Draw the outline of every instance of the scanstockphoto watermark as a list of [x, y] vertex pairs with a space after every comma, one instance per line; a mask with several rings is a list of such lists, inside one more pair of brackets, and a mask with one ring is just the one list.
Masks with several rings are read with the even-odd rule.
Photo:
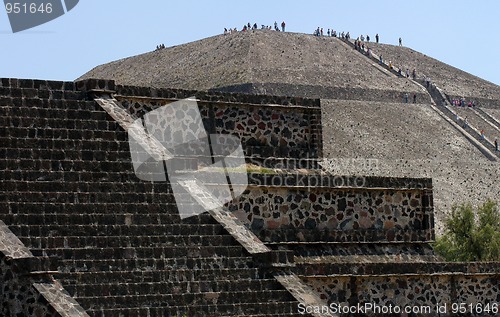
[[[309, 190], [320, 187], [325, 187], [330, 188], [334, 187], [357, 188], [362, 188], [366, 186], [367, 178], [363, 176], [334, 174], [332, 171], [323, 167], [327, 160], [318, 161], [316, 157], [310, 158], [306, 154], [304, 158], [296, 159], [281, 159], [277, 162], [275, 158], [266, 159], [262, 162], [258, 161], [254, 163], [255, 165], [268, 166], [272, 166], [273, 168], [264, 173], [266, 177], [262, 177], [260, 172], [256, 174], [250, 173], [249, 178], [251, 184], [257, 186], [299, 187], [309, 189]], [[253, 158], [248, 158], [251, 162]], [[379, 164], [373, 162], [370, 164]], [[317, 171], [312, 173], [309, 171]]]
[[218, 134], [208, 134], [204, 126], [196, 99], [193, 97], [168, 104], [147, 113], [141, 118], [137, 119], [128, 126], [129, 146], [135, 174], [140, 180], [152, 182], [169, 182], [172, 188], [181, 219], [198, 215], [204, 212], [220, 207], [241, 195], [247, 187], [248, 183], [244, 154], [240, 139], [232, 135]]
[[252, 173], [249, 174], [249, 181], [253, 186], [274, 187], [293, 187], [304, 188], [307, 190], [311, 190], [319, 187], [332, 188], [364, 188], [367, 182], [366, 178], [362, 176], [331, 175], [311, 174], [303, 174], [297, 171], [291, 171], [290, 173], [284, 174], [265, 174], [264, 178], [261, 173], [256, 174]]
[[338, 303], [331, 303], [330, 305], [316, 306], [308, 306], [301, 303], [298, 306], [298, 313], [303, 315], [310, 314], [332, 314], [336, 315], [369, 314], [373, 314], [380, 315], [389, 314], [422, 315], [433, 315], [437, 312], [432, 307], [423, 305], [424, 306], [399, 306], [390, 304], [384, 305], [380, 305], [373, 303], [359, 303], [356, 305], [350, 305]]
[[421, 316], [426, 315], [432, 316], [443, 315], [463, 315], [472, 316], [483, 315], [487, 316], [498, 315], [500, 308], [499, 303], [449, 303], [437, 304], [433, 306], [423, 305], [408, 305], [402, 306], [390, 304], [382, 305], [371, 303], [359, 303], [355, 305], [351, 305], [338, 303], [331, 303], [330, 305], [314, 306], [308, 306], [301, 303], [298, 306], [298, 313], [303, 315], [308, 314], [334, 314], [339, 315], [368, 314], [385, 315], [389, 314], [404, 315], [417, 315]]
[[342, 171], [349, 171], [353, 170], [358, 171], [378, 171], [380, 167], [380, 161], [375, 158], [324, 158], [320, 161], [320, 165], [326, 170], [331, 172]]
[[275, 162], [276, 158], [268, 158], [264, 160], [263, 166], [273, 166], [278, 169], [290, 170], [305, 169], [317, 169], [318, 165], [325, 170], [333, 173], [352, 170], [356, 170], [369, 171], [367, 170], [378, 171], [380, 168], [380, 163], [379, 159], [373, 158], [323, 158], [318, 160], [318, 158], [307, 153], [303, 157], [299, 158], [280, 160], [279, 162]]
[[26, 1], [14, 0], [4, 0], [4, 6], [9, 19], [12, 31], [14, 33], [33, 28], [58, 18], [71, 10], [78, 4], [79, 0], [30, 0]]

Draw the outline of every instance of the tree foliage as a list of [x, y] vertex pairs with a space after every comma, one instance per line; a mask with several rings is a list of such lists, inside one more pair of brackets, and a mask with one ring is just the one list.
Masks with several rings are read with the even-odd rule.
[[489, 200], [475, 211], [470, 203], [466, 203], [452, 207], [452, 214], [445, 221], [445, 234], [438, 239], [434, 245], [434, 250], [448, 261], [500, 261], [500, 211], [496, 202]]

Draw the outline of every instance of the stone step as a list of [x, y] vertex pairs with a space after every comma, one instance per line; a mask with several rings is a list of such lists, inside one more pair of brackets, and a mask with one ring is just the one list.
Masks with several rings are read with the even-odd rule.
[[209, 236], [191, 235], [186, 235], [172, 236], [168, 235], [154, 236], [147, 235], [147, 236], [132, 237], [130, 236], [100, 236], [82, 237], [78, 236], [62, 237], [17, 237], [28, 247], [38, 249], [67, 248], [104, 248], [111, 247], [115, 248], [122, 247], [140, 247], [189, 246], [213, 246], [238, 245], [232, 236], [228, 235]]
[[15, 116], [0, 116], [0, 123], [2, 127], [17, 128], [28, 128], [51, 129], [74, 130], [110, 130], [114, 131], [117, 130], [119, 125], [115, 121], [110, 121], [104, 112], [91, 112], [91, 119], [87, 120], [77, 119], [71, 119], [67, 118], [64, 120], [58, 117], [44, 117], [22, 116], [21, 117]]
[[132, 169], [119, 172], [93, 171], [44, 171], [22, 170], [0, 170], [0, 179], [36, 182], [44, 182], [57, 181], [64, 182], [69, 181], [74, 182], [78, 181], [83, 182], [95, 182], [97, 181], [123, 183], [132, 182], [137, 183], [139, 180]]
[[281, 243], [312, 242], [348, 243], [353, 242], [365, 243], [392, 242], [416, 243], [429, 242], [426, 237], [430, 235], [430, 230], [413, 228], [404, 228], [382, 229], [377, 230], [373, 229], [355, 230], [357, 229], [344, 230], [340, 229], [336, 230], [324, 230], [300, 228], [285, 228], [281, 229], [263, 229], [256, 233], [260, 240], [266, 243], [273, 243], [277, 244]]
[[[181, 220], [180, 216], [175, 213], [159, 213], [154, 207], [152, 212], [148, 213], [148, 206], [141, 205], [144, 210], [131, 210], [136, 213], [131, 213], [125, 210], [120, 213], [100, 213], [100, 208], [96, 208], [89, 213], [85, 211], [81, 210], [82, 213], [62, 211], [65, 213], [31, 213], [29, 209], [24, 209], [27, 205], [20, 205], [16, 210], [16, 214], [1, 214], [0, 218], [7, 224], [42, 225], [42, 224], [55, 225], [119, 225], [142, 225], [181, 224], [218, 224], [207, 212], [194, 217], [187, 218]], [[161, 206], [164, 210], [170, 207]], [[0, 204], [1, 209], [6, 204]]]
[[64, 191], [58, 192], [36, 191], [20, 191], [3, 193], [9, 202], [24, 202], [69, 203], [113, 203], [117, 202], [128, 203], [135, 203], [162, 202], [171, 205], [167, 208], [173, 209], [175, 200], [171, 193], [142, 193], [126, 192], [113, 191], [110, 187], [110, 192], [68, 192]]
[[259, 305], [269, 302], [274, 303], [292, 301], [293, 299], [292, 295], [287, 290], [273, 290], [269, 291], [261, 291], [225, 292], [172, 294], [142, 295], [101, 296], [95, 297], [86, 297], [76, 296], [75, 298], [84, 308], [93, 309], [104, 306], [111, 308], [128, 307], [131, 303], [136, 307], [146, 306], [155, 307], [161, 306], [167, 303], [173, 304], [182, 303], [189, 306], [212, 305], [221, 302], [227, 304], [247, 304], [254, 303]]
[[[13, 191], [27, 193], [56, 192], [81, 192], [85, 194], [96, 193], [102, 193], [106, 194], [111, 191], [121, 194], [165, 195], [167, 194], [172, 197], [172, 203], [174, 197], [170, 184], [166, 182], [150, 183], [138, 181], [121, 183], [107, 180], [98, 181], [95, 179], [80, 182], [71, 180], [64, 181], [64, 179], [54, 180], [15, 180], [10, 179], [4, 181], [2, 188], [0, 192], [8, 191]], [[66, 179], [70, 174], [74, 174], [77, 178], [85, 174], [90, 175], [100, 176], [105, 174], [82, 171], [83, 172], [53, 172], [37, 173], [40, 175], [63, 175]], [[22, 200], [17, 201], [22, 203]], [[15, 196], [14, 192], [12, 195]]]
[[[77, 172], [81, 171], [92, 172], [98, 171], [109, 172], [133, 172], [129, 151], [115, 151], [103, 149], [101, 150], [97, 148], [93, 150], [61, 150], [57, 149], [53, 151], [49, 149], [42, 153], [37, 150], [33, 150], [32, 147], [45, 146], [40, 144], [32, 144], [27, 146], [27, 149], [18, 149], [4, 148], [0, 149], [3, 158], [0, 159], [0, 170], [18, 170], [18, 169], [38, 171], [54, 171]], [[88, 151], [95, 151], [92, 155], [93, 160], [86, 157]]]
[[[112, 270], [104, 271], [86, 271], [62, 272], [54, 275], [59, 281], [65, 285], [104, 284], [127, 283], [142, 283], [163, 282], [167, 281], [171, 283], [198, 282], [229, 281], [252, 280], [259, 278], [259, 268], [248, 267], [252, 264], [250, 259], [246, 258], [241, 258], [213, 259], [206, 258], [202, 264], [199, 259], [190, 259], [183, 261], [180, 259], [165, 259], [161, 265], [165, 269], [152, 269], [149, 267], [138, 267], [131, 271], [122, 271], [116, 266], [111, 265]], [[231, 265], [235, 266], [239, 266], [242, 268], [230, 268]]]
[[64, 288], [73, 296], [77, 297], [82, 296], [116, 296], [139, 295], [151, 295], [174, 294], [184, 293], [185, 294], [193, 293], [224, 292], [262, 291], [279, 290], [283, 290], [282, 286], [274, 279], [240, 279], [235, 283], [235, 279], [224, 279], [197, 281], [170, 281], [164, 282], [159, 279], [154, 282], [149, 282], [135, 283], [118, 280], [114, 283], [78, 284], [64, 284]]
[[57, 130], [60, 135], [55, 135], [51, 138], [43, 138], [38, 136], [29, 138], [19, 138], [7, 136], [0, 136], [0, 141], [3, 146], [1, 150], [6, 154], [3, 158], [28, 159], [37, 157], [41, 159], [45, 158], [52, 159], [53, 155], [57, 155], [56, 159], [64, 158], [63, 154], [65, 154], [67, 159], [75, 160], [73, 153], [79, 151], [88, 151], [86, 150], [99, 151], [118, 152], [123, 155], [126, 154], [128, 155], [118, 158], [122, 160], [130, 160], [129, 144], [125, 136], [123, 141], [117, 140], [99, 140], [93, 139], [93, 134], [88, 131], [84, 132], [86, 138], [82, 138], [79, 130], [66, 130], [61, 129]]
[[[135, 202], [119, 203], [115, 202], [109, 203], [88, 203], [82, 202], [76, 203], [32, 202], [12, 201], [0, 203], [0, 208], [4, 214], [15, 214], [19, 215], [28, 214], [45, 214], [50, 215], [57, 214], [62, 216], [69, 215], [87, 214], [91, 217], [96, 214], [110, 214], [115, 216], [126, 215], [138, 216], [150, 214], [155, 215], [161, 214], [166, 216], [173, 212], [172, 217], [178, 217], [175, 201], [169, 202], [161, 201]], [[196, 223], [197, 217], [187, 218], [182, 220], [183, 223]], [[197, 223], [204, 223], [203, 221], [210, 219], [204, 217]], [[6, 195], [2, 197], [20, 197], [18, 196], [8, 196]], [[204, 215], [208, 215], [206, 212], [197, 216]]]
[[[60, 271], [65, 274], [69, 273], [76, 274], [78, 279], [78, 274], [88, 274], [89, 271], [93, 274], [99, 274], [103, 280], [109, 277], [112, 280], [116, 280], [116, 272], [128, 276], [142, 276], [145, 280], [150, 279], [156, 279], [155, 275], [151, 278], [151, 274], [159, 273], [163, 270], [199, 270], [238, 269], [245, 270], [256, 267], [252, 258], [248, 256], [230, 257], [232, 258], [216, 257], [181, 258], [164, 258], [136, 259], [90, 259], [64, 260], [60, 261]], [[249, 275], [249, 279], [255, 275]], [[95, 275], [88, 278], [92, 279]], [[87, 275], [83, 276], [87, 279]]]
[[[37, 107], [35, 108], [58, 109], [85, 110], [99, 110], [98, 105], [92, 100], [86, 100], [81, 96], [78, 98], [71, 97], [70, 94], [74, 94], [74, 91], [52, 90], [40, 90], [36, 91], [30, 90], [26, 90], [22, 91], [16, 90], [14, 92], [18, 97], [13, 96], [5, 93], [5, 86], [0, 91], [0, 108], [6, 108], [11, 107], [24, 108]], [[67, 99], [61, 99], [57, 100], [56, 97], [70, 97]]]
[[[34, 142], [30, 139], [40, 140], [41, 139], [55, 139], [62, 138], [66, 130], [58, 129], [35, 128], [0, 127], [0, 137], [7, 138], [20, 138], [25, 140], [25, 142]], [[75, 130], [67, 131], [68, 139], [94, 140], [97, 144], [101, 139], [107, 141], [115, 141], [122, 142], [127, 141], [127, 133], [122, 131], [96, 130], [80, 130]]]
[[[36, 192], [68, 192], [81, 191], [86, 193], [107, 192], [112, 190], [122, 193], [133, 193], [154, 194], [158, 193], [163, 194], [172, 194], [172, 189], [169, 183], [165, 182], [145, 182], [139, 181], [123, 183], [104, 181], [88, 181], [84, 182], [76, 181], [38, 181], [16, 180], [3, 180], [0, 192], [7, 191]], [[72, 173], [70, 172], [65, 172], [65, 174]]]
[[[99, 308], [87, 309], [87, 312], [94, 317], [136, 317], [140, 316], [159, 317], [219, 317], [223, 315], [230, 316], [252, 316], [252, 315], [272, 317], [282, 316], [291, 317], [296, 317], [298, 313], [298, 302], [292, 301], [276, 302], [244, 303], [238, 304], [217, 304], [199, 305], [169, 306], [164, 305], [157, 307], [127, 308], [113, 308], [107, 309]], [[309, 316], [307, 315], [298, 315], [301, 316]], [[243, 294], [239, 296], [247, 296]]]
[[244, 249], [240, 246], [161, 246], [157, 247], [139, 247], [97, 248], [64, 248], [42, 249], [31, 248], [30, 250], [34, 255], [50, 256], [66, 260], [71, 259], [77, 260], [84, 259], [109, 259], [124, 258], [129, 259], [168, 258], [191, 257], [205, 257], [216, 256], [239, 257], [244, 255]]
[[[27, 98], [21, 101], [23, 103], [16, 105], [5, 105], [0, 108], [0, 117], [23, 118], [58, 118], [52, 120], [58, 120], [63, 121], [67, 119], [72, 120], [112, 120], [104, 110], [99, 109], [97, 105], [92, 105], [94, 108], [85, 109], [81, 109], [72, 102], [65, 102], [61, 103]], [[86, 103], [79, 105], [88, 107], [92, 104]], [[71, 106], [67, 108], [65, 107], [65, 103], [71, 104]]]
[[48, 100], [52, 102], [55, 100], [57, 101], [64, 100], [64, 101], [71, 100], [82, 100], [85, 96], [84, 92], [73, 90], [75, 89], [65, 89], [65, 87], [52, 87], [48, 85], [39, 86], [37, 87], [32, 85], [31, 87], [18, 87], [7, 86], [1, 87], [0, 91], [0, 95], [3, 96], [22, 99], [44, 100]]
[[[95, 161], [84, 161], [79, 158], [82, 154], [78, 153], [78, 158], [73, 159], [67, 157], [68, 153], [67, 151], [62, 153], [60, 158], [56, 158], [55, 152], [46, 153], [53, 158], [40, 158], [35, 154], [28, 154], [32, 157], [21, 158], [15, 156], [22, 151], [10, 151], [6, 150], [5, 153], [9, 152], [8, 156], [13, 156], [10, 158], [0, 159], [0, 169], [5, 170], [45, 171], [76, 171], [74, 172], [83, 171], [91, 172], [100, 171], [111, 173], [132, 171], [132, 164], [130, 161], [130, 154], [121, 161], [106, 161], [104, 155], [103, 160]], [[28, 156], [25, 152], [23, 155]]]
[[8, 226], [17, 236], [49, 237], [72, 236], [119, 236], [168, 235], [182, 235], [188, 232], [191, 235], [225, 235], [226, 232], [222, 225], [216, 224], [204, 224], [200, 225], [182, 224], [152, 225], [102, 225], [98, 226], [88, 225], [78, 225], [74, 226], [60, 225], [29, 225], [17, 224]]
[[272, 249], [278, 249], [285, 248], [293, 251], [296, 256], [334, 256], [340, 258], [354, 256], [392, 256], [396, 255], [433, 256], [434, 252], [432, 248], [427, 242], [390, 243], [379, 242], [381, 243], [343, 242], [330, 242], [317, 241], [313, 242], [297, 242], [275, 243], [266, 243], [266, 245]]

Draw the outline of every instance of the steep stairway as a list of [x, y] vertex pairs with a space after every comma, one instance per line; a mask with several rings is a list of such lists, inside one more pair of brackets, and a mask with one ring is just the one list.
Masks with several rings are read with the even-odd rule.
[[298, 302], [283, 285], [264, 269], [231, 234], [208, 213], [185, 219], [179, 217], [172, 190], [168, 183], [149, 183], [138, 180], [133, 173], [126, 132], [92, 100], [86, 100], [76, 91], [71, 92], [72, 87], [60, 87], [60, 94], [50, 82], [46, 88], [2, 88], [0, 100], [0, 176], [2, 180], [0, 208], [0, 218], [34, 255], [60, 260], [55, 278], [86, 311], [90, 316], [165, 316], [299, 316], [297, 310]]
[[[500, 110], [488, 109], [487, 110], [478, 108], [477, 111], [486, 117], [489, 121], [493, 123], [499, 128], [500, 128], [500, 116], [497, 115], [500, 114]], [[494, 115], [493, 111], [497, 112]]]
[[[495, 148], [492, 140], [482, 137], [480, 131], [484, 129], [478, 126], [485, 127], [490, 125], [489, 121], [475, 115], [481, 119], [475, 122], [478, 125], [465, 124], [465, 117], [460, 117], [457, 113], [457, 111], [452, 110], [448, 98], [439, 88], [423, 79], [417, 77], [413, 78], [408, 78], [428, 92], [435, 106], [434, 109], [438, 111], [442, 116], [446, 116], [449, 120], [447, 121], [454, 126], [458, 130], [491, 161], [497, 161], [500, 156], [500, 152], [495, 151]], [[356, 47], [354, 41], [345, 39], [342, 41], [350, 46], [371, 61], [377, 63], [379, 67], [383, 67], [387, 71], [393, 74], [393, 75], [406, 78], [405, 74], [400, 73], [395, 67], [391, 67], [385, 60], [381, 60], [377, 54], [370, 49], [370, 53], [366, 48]]]
[[440, 111], [444, 115], [451, 121], [448, 122], [453, 122], [455, 127], [490, 160], [493, 161], [497, 161], [500, 156], [500, 152], [496, 152], [492, 141], [482, 137], [480, 132], [483, 128], [488, 126], [488, 122], [471, 112], [468, 116], [476, 118], [471, 122], [466, 114], [464, 117], [460, 116], [461, 108], [457, 107], [453, 109], [446, 95], [437, 87], [431, 83], [428, 84], [422, 81], [432, 97], [436, 106]]

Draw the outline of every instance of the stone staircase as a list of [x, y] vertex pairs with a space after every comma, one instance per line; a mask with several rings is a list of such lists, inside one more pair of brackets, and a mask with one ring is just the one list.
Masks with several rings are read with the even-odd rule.
[[469, 107], [461, 107], [451, 106], [452, 110], [454, 111], [456, 115], [462, 118], [467, 118], [469, 128], [480, 135], [481, 139], [483, 139], [481, 136], [481, 132], [484, 132], [484, 136], [484, 140], [492, 146], [494, 145], [494, 139], [500, 137], [500, 127], [498, 127], [494, 120], [491, 120], [490, 118], [483, 115], [485, 112], [475, 108]]
[[[459, 115], [460, 109], [456, 108], [457, 109], [452, 108], [447, 96], [437, 87], [431, 83], [427, 86], [426, 86], [429, 93], [433, 99], [436, 106], [442, 114], [446, 116], [451, 122], [456, 123], [455, 127], [460, 131], [491, 161], [497, 161], [500, 156], [500, 152], [496, 152], [492, 141], [481, 137], [481, 133], [482, 127], [486, 128], [489, 123], [473, 113], [468, 116], [475, 116], [476, 120], [471, 124], [471, 122], [465, 123], [466, 116], [462, 117]], [[474, 139], [470, 140], [470, 135]]]
[[90, 316], [190, 316], [299, 316], [297, 309], [298, 301], [264, 268], [271, 264], [259, 262], [219, 223], [208, 213], [181, 220], [169, 183], [144, 183], [135, 177], [131, 164], [126, 132], [98, 105], [76, 89], [73, 83], [3, 80], [0, 89], [0, 176], [2, 180], [0, 208], [0, 218], [34, 255], [58, 260], [57, 272], [53, 276]]
[[[428, 244], [434, 240], [432, 185], [431, 179], [368, 177], [331, 175], [315, 168], [322, 152], [320, 107], [317, 101], [272, 97], [225, 95], [131, 87], [115, 87], [112, 81], [91, 80], [73, 83], [2, 79], [0, 87], [0, 236], [0, 272], [7, 286], [0, 293], [3, 303], [0, 313], [6, 316], [100, 317], [263, 316], [295, 317], [305, 316], [298, 307], [324, 307], [330, 303], [358, 303], [365, 302], [432, 305], [441, 300], [489, 302], [498, 301], [498, 263], [451, 265], [439, 261]], [[215, 206], [214, 197], [195, 181], [179, 182], [195, 201], [177, 202], [170, 182], [141, 182], [134, 173], [128, 141], [129, 125], [135, 115], [192, 95], [200, 99], [200, 110], [209, 133], [237, 135], [252, 148], [246, 155], [267, 167], [247, 174], [250, 184], [241, 197], [221, 207]], [[179, 216], [179, 208], [189, 203], [202, 205], [207, 212], [187, 218]], [[312, 311], [308, 315], [317, 317], [338, 316], [337, 313]], [[265, 124], [264, 117], [289, 123], [282, 126]], [[23, 292], [31, 294], [25, 302], [16, 293], [19, 284]], [[411, 299], [412, 293], [425, 288], [425, 295]], [[165, 154], [157, 143], [146, 144]], [[248, 124], [239, 128], [236, 123], [244, 119]], [[278, 157], [284, 151], [292, 157]], [[27, 308], [9, 309], [17, 304]]]
[[[460, 117], [457, 113], [456, 108], [454, 111], [451, 107], [450, 101], [448, 96], [432, 83], [428, 84], [425, 79], [413, 78], [408, 78], [427, 91], [440, 114], [445, 116], [451, 120], [450, 123], [454, 122], [456, 123], [455, 127], [475, 146], [491, 161], [497, 161], [500, 156], [500, 152], [496, 152], [493, 141], [482, 137], [480, 131], [484, 128], [480, 128], [480, 126], [485, 128], [490, 125], [489, 121], [483, 117], [479, 119], [475, 126], [469, 123], [466, 128], [464, 124], [465, 117]], [[402, 76], [395, 68], [391, 68], [386, 61], [380, 62], [379, 56], [374, 52], [368, 53], [366, 49], [358, 48], [357, 51], [365, 57], [378, 64], [373, 66], [381, 67], [396, 76]], [[344, 39], [343, 42], [354, 48], [355, 48], [354, 41]], [[477, 110], [487, 115], [488, 114], [479, 109]], [[460, 126], [465, 132], [460, 130]]]
[[[248, 193], [230, 206], [253, 231], [271, 249], [293, 251], [295, 266], [290, 270], [318, 294], [332, 308], [329, 312], [334, 315], [338, 313], [338, 305], [347, 307], [352, 315], [377, 316], [382, 313], [364, 312], [358, 310], [359, 305], [372, 304], [404, 310], [405, 308], [416, 309], [424, 307], [432, 314], [439, 305], [450, 304], [459, 298], [464, 301], [485, 305], [498, 301], [498, 272], [495, 263], [447, 263], [435, 254], [430, 244], [434, 239], [432, 183], [429, 179], [390, 179], [373, 177], [353, 178], [323, 174], [318, 171], [299, 175], [296, 170], [295, 175], [283, 174], [254, 177]], [[246, 208], [253, 206], [251, 215], [239, 213], [238, 208]], [[321, 311], [324, 306], [312, 306]], [[404, 315], [402, 311], [393, 315]], [[474, 313], [470, 316], [484, 316]]]
[[486, 117], [487, 120], [493, 123], [496, 127], [500, 129], [500, 120], [497, 116], [490, 113], [492, 109], [488, 109], [488, 111], [486, 111], [480, 108], [477, 109], [477, 112]]

